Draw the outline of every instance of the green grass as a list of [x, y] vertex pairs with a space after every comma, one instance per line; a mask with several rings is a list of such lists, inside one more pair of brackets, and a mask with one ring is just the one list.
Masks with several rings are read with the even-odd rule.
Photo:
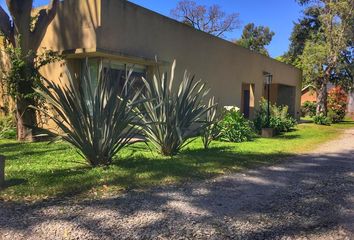
[[133, 145], [123, 150], [116, 158], [112, 167], [91, 169], [86, 164], [70, 146], [64, 143], [56, 143], [48, 145], [47, 143], [18, 143], [12, 140], [0, 140], [1, 154], [7, 157], [6, 168], [7, 188], [0, 192], [0, 199], [20, 201], [27, 200], [32, 201], [66, 196], [85, 197], [101, 197], [102, 195], [118, 193], [123, 190], [132, 189], [141, 189], [156, 185], [187, 182], [187, 181], [205, 179], [229, 172], [233, 172], [261, 165], [272, 164], [288, 156], [310, 150], [324, 142], [335, 138], [346, 128], [354, 127], [354, 122], [345, 122], [330, 126], [318, 126], [310, 123], [298, 125], [297, 130], [272, 139], [266, 139], [258, 138], [251, 142], [239, 143], [231, 143], [213, 142], [210, 150], [203, 150], [201, 140], [196, 140], [179, 155], [173, 158], [166, 158], [154, 153], [143, 143]]

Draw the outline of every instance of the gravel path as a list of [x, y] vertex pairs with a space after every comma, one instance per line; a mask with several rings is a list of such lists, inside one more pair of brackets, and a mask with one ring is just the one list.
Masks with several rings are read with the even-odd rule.
[[58, 201], [51, 201], [25, 205], [9, 203], [0, 203], [0, 239], [160, 239], [354, 239], [354, 129], [346, 131], [344, 135], [338, 139], [322, 146], [313, 153], [293, 158], [279, 165], [221, 177], [209, 181], [187, 184], [183, 186], [171, 186], [151, 189], [143, 192], [132, 192], [113, 198], [76, 202], [72, 200]]

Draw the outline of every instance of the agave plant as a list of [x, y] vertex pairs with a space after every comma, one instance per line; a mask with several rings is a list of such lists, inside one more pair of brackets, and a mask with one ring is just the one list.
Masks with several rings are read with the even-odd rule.
[[204, 148], [204, 149], [208, 149], [210, 144], [215, 137], [215, 129], [217, 113], [217, 110], [214, 97], [213, 97], [209, 100], [208, 105], [209, 109], [206, 113], [205, 120], [206, 118], [206, 125], [201, 136]]
[[175, 155], [186, 145], [190, 142], [190, 138], [200, 134], [205, 126], [204, 116], [207, 111], [215, 106], [208, 106], [204, 104], [204, 100], [209, 91], [201, 81], [195, 81], [195, 77], [190, 75], [185, 71], [184, 75], [176, 91], [173, 90], [174, 74], [176, 63], [174, 60], [171, 71], [171, 76], [168, 80], [167, 74], [159, 74], [153, 76], [153, 81], [147, 81], [144, 79], [145, 86], [145, 91], [142, 97], [144, 101], [140, 108], [145, 114], [140, 114], [142, 123], [144, 124], [143, 132], [145, 136], [155, 147], [162, 155], [169, 156]]
[[36, 90], [46, 101], [52, 107], [51, 111], [41, 109], [37, 109], [50, 118], [59, 127], [60, 131], [50, 131], [49, 133], [69, 143], [75, 147], [80, 155], [93, 167], [105, 165], [109, 165], [112, 161], [113, 156], [117, 154], [121, 149], [129, 144], [131, 139], [136, 134], [136, 119], [137, 115], [134, 110], [138, 104], [137, 97], [139, 93], [131, 94], [131, 88], [128, 88], [131, 71], [126, 75], [126, 83], [123, 89], [119, 86], [119, 79], [112, 78], [109, 69], [103, 69], [100, 65], [98, 77], [98, 85], [96, 89], [93, 89], [92, 82], [92, 77], [89, 70], [87, 62], [85, 70], [80, 84], [75, 84], [69, 72], [67, 70], [68, 84], [58, 83], [47, 80]]

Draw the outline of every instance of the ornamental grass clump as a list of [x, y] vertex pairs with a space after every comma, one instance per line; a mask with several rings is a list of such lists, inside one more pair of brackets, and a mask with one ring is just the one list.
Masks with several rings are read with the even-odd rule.
[[207, 125], [204, 117], [207, 111], [215, 107], [214, 105], [210, 106], [205, 104], [206, 97], [209, 91], [201, 81], [195, 81], [195, 77], [185, 72], [178, 86], [174, 87], [174, 73], [176, 62], [174, 61], [169, 79], [166, 74], [158, 74], [154, 76], [152, 81], [148, 81], [144, 79], [145, 87], [142, 96], [144, 101], [140, 108], [143, 112], [141, 115], [141, 121], [144, 126], [142, 130], [145, 136], [162, 155], [169, 156], [176, 155], [180, 150], [194, 139], [193, 137], [200, 135]]
[[46, 80], [36, 90], [46, 101], [50, 105], [51, 111], [40, 109], [37, 109], [47, 116], [59, 127], [60, 131], [54, 131], [44, 130], [47, 134], [54, 135], [57, 139], [61, 139], [69, 143], [75, 147], [80, 155], [93, 167], [108, 165], [112, 162], [112, 158], [123, 148], [129, 144], [131, 139], [137, 132], [136, 126], [137, 114], [135, 110], [138, 104], [137, 98], [140, 92], [132, 93], [132, 88], [129, 88], [131, 71], [126, 75], [126, 80], [123, 88], [119, 86], [121, 75], [117, 79], [112, 77], [110, 73], [110, 69], [103, 69], [100, 65], [98, 76], [98, 86], [94, 90], [92, 83], [94, 80], [90, 73], [88, 64], [86, 64], [83, 75], [78, 84], [75, 84], [71, 74], [67, 71], [68, 84], [56, 83], [52, 81]]
[[202, 134], [201, 138], [203, 143], [204, 149], [209, 149], [209, 147], [212, 141], [217, 138], [218, 133], [217, 128], [217, 107], [212, 107], [217, 105], [215, 103], [215, 99], [214, 97], [209, 100], [208, 104], [209, 110], [205, 113], [206, 126], [202, 132]]

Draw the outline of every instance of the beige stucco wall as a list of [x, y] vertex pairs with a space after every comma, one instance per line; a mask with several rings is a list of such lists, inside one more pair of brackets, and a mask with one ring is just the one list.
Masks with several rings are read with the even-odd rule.
[[[184, 70], [187, 69], [206, 82], [211, 89], [211, 94], [215, 96], [221, 106], [228, 105], [241, 106], [242, 83], [254, 84], [254, 94], [256, 106], [263, 93], [263, 72], [265, 71], [273, 74], [273, 82], [296, 87], [296, 113], [300, 108], [301, 86], [301, 73], [298, 69], [235, 45], [235, 44], [199, 31], [173, 20], [123, 0], [65, 0], [59, 9], [59, 14], [49, 28], [43, 42], [42, 46], [71, 53], [70, 57], [99, 56], [113, 57], [120, 59], [151, 65], [155, 56], [167, 66], [173, 59], [177, 59], [177, 79], [181, 77]], [[47, 72], [50, 76], [55, 78], [59, 71]]]

